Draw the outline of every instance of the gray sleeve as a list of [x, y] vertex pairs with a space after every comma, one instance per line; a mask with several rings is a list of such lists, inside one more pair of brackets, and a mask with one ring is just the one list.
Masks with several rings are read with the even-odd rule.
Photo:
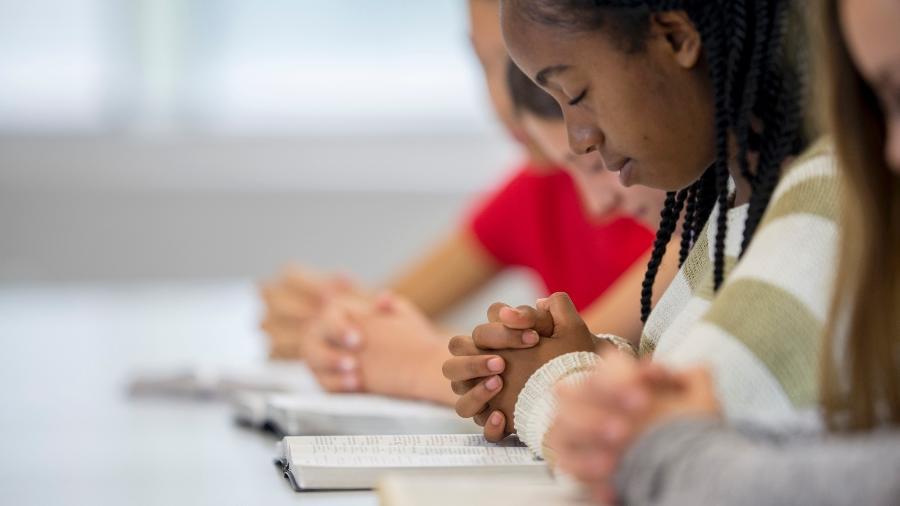
[[657, 427], [648, 432], [624, 457], [616, 477], [616, 485], [623, 504], [663, 506], [693, 504], [754, 505], [767, 504], [790, 505], [900, 505], [900, 431], [882, 432], [853, 436], [835, 436], [813, 439], [785, 440], [781, 438], [751, 437], [711, 420], [682, 420]]

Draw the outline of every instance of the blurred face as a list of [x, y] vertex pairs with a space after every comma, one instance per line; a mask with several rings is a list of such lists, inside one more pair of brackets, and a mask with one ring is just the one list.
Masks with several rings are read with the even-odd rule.
[[529, 0], [503, 0], [502, 28], [509, 54], [520, 68], [558, 101], [563, 110], [571, 149], [577, 154], [596, 152], [610, 171], [618, 172], [620, 181], [626, 186], [638, 184], [664, 190], [677, 190], [687, 187], [698, 179], [715, 158], [712, 90], [702, 53], [699, 34], [684, 13], [674, 12], [653, 15], [644, 49], [634, 54], [626, 53], [601, 31], [580, 32], [537, 23], [523, 17], [517, 8]]
[[499, 5], [496, 0], [469, 0], [470, 28], [470, 37], [474, 51], [482, 67], [491, 102], [495, 113], [509, 133], [519, 142], [525, 142], [525, 137], [515, 118], [514, 109], [506, 82], [506, 68], [508, 57], [500, 26]]
[[608, 218], [612, 213], [628, 215], [637, 218], [653, 229], [657, 227], [660, 213], [665, 195], [661, 191], [641, 186], [626, 188], [622, 186], [613, 172], [607, 170], [599, 153], [593, 152], [582, 155], [575, 155], [569, 148], [565, 122], [545, 119], [524, 112], [521, 116], [521, 122], [527, 135], [531, 138], [553, 163], [566, 169], [572, 176], [578, 188], [583, 202], [590, 215], [595, 218]]
[[846, 43], [857, 68], [878, 96], [885, 119], [887, 136], [885, 151], [885, 159], [894, 172], [900, 174], [900, 29], [900, 3], [896, 0], [842, 0], [840, 4], [840, 12]]

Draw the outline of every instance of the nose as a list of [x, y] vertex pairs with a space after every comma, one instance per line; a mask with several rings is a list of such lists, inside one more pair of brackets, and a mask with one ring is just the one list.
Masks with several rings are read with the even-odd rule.
[[570, 147], [573, 152], [579, 155], [583, 155], [595, 151], [600, 151], [604, 141], [604, 137], [600, 129], [586, 117], [574, 111], [567, 111], [565, 118]]
[[614, 174], [608, 171], [604, 160], [599, 151], [594, 150], [589, 153], [581, 155], [577, 155], [570, 153], [568, 161], [570, 165], [575, 167], [587, 175], [597, 178], [601, 174], [609, 174], [613, 179], [617, 178]]

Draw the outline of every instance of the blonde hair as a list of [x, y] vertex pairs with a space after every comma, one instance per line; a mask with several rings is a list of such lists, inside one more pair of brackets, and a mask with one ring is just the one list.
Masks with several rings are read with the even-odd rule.
[[817, 39], [821, 82], [828, 84], [822, 98], [827, 115], [824, 119], [834, 139], [838, 160], [845, 183], [840, 263], [822, 365], [822, 400], [826, 421], [831, 429], [846, 431], [870, 429], [884, 423], [900, 425], [900, 177], [889, 170], [883, 154], [886, 140], [885, 119], [874, 93], [854, 65], [842, 36], [837, 0], [823, 2]]

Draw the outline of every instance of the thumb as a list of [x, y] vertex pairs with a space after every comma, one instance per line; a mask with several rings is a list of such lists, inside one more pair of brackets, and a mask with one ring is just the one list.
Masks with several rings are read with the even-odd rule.
[[357, 284], [353, 277], [349, 273], [340, 271], [332, 275], [328, 281], [328, 288], [332, 291], [339, 294], [352, 293], [356, 291]]
[[507, 307], [501, 308], [498, 313], [498, 319], [505, 326], [509, 328], [522, 330], [533, 329], [541, 336], [552, 336], [554, 328], [554, 321], [550, 313], [545, 309], [534, 308], [526, 305], [522, 305], [515, 308]]
[[549, 319], [552, 323], [554, 331], [561, 327], [569, 327], [581, 325], [585, 325], [584, 322], [567, 293], [561, 292], [557, 292], [546, 298], [537, 301], [537, 310], [549, 312]]
[[345, 298], [340, 301], [338, 309], [345, 321], [352, 325], [359, 325], [362, 321], [371, 316], [379, 310], [374, 301], [365, 301], [354, 298]]

